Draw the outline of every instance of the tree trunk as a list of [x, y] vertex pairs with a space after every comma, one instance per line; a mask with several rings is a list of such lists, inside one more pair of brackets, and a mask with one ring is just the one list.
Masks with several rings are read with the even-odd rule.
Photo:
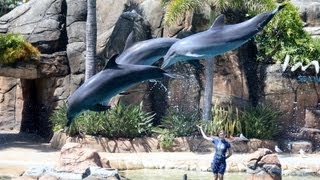
[[97, 35], [97, 31], [96, 12], [96, 0], [87, 0], [87, 12], [86, 31], [86, 54], [85, 73], [85, 81], [86, 81], [96, 73], [96, 51]]
[[206, 60], [207, 62], [206, 61], [205, 76], [206, 80], [205, 84], [204, 101], [202, 118], [203, 120], [208, 121], [212, 120], [212, 110], [211, 112], [212, 106], [212, 102], [213, 88], [213, 84], [214, 66], [214, 62], [215, 58], [213, 58]]

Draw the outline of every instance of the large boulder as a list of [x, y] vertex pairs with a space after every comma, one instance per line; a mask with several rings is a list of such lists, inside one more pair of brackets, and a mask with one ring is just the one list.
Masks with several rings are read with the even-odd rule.
[[301, 16], [303, 20], [307, 23], [307, 26], [319, 26], [320, 24], [320, 20], [318, 14], [319, 14], [320, 2], [319, 0], [292, 0], [291, 2], [297, 7], [298, 7], [301, 13]]
[[58, 166], [56, 168], [57, 171], [67, 172], [71, 172], [80, 173], [85, 172], [85, 171], [88, 167], [93, 166], [102, 167], [102, 163], [101, 162], [100, 157], [97, 152], [92, 149], [84, 148], [82, 148], [82, 145], [78, 143], [67, 143], [61, 148], [59, 162]]
[[249, 158], [248, 165], [247, 163], [247, 168], [248, 178], [255, 180], [261, 179], [280, 180], [281, 180], [282, 172], [281, 165], [279, 160], [276, 154], [272, 154], [272, 151], [268, 149], [259, 149], [259, 150], [253, 153]]

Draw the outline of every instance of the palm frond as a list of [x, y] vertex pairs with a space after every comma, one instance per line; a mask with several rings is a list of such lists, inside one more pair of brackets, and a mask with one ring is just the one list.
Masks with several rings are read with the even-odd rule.
[[183, 17], [186, 12], [192, 11], [200, 8], [204, 2], [205, 1], [197, 0], [175, 0], [167, 1], [169, 0], [165, 0], [162, 2], [167, 2], [166, 7], [166, 11], [165, 15], [164, 20], [167, 25], [169, 25], [177, 21], [177, 19]]

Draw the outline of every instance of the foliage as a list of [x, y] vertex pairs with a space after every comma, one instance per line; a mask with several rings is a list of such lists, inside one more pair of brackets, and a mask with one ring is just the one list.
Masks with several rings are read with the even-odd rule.
[[30, 43], [25, 40], [23, 36], [18, 34], [13, 33], [9, 33], [7, 34], [0, 34], [0, 64], [10, 64], [15, 62], [19, 60], [29, 60], [32, 58], [39, 56], [40, 53], [37, 48], [33, 47]]
[[160, 146], [165, 150], [169, 150], [171, 149], [173, 145], [174, 139], [176, 137], [175, 134], [168, 129], [165, 128], [155, 127], [152, 131], [157, 134], [159, 134], [158, 138], [159, 140]]
[[217, 12], [212, 18], [213, 18], [218, 14], [228, 9], [238, 9], [247, 12], [248, 16], [252, 15], [256, 15], [258, 13], [269, 10], [275, 6], [274, 0], [162, 0], [162, 4], [166, 9], [165, 16], [164, 20], [167, 25], [169, 25], [176, 21], [178, 18], [183, 16], [186, 12], [195, 11], [203, 11], [203, 6], [204, 8], [206, 3], [208, 5]]
[[152, 126], [152, 122], [155, 115], [147, 112], [142, 111], [142, 104], [141, 102], [139, 106], [130, 105], [126, 107], [125, 106], [120, 104], [109, 110], [107, 114], [107, 119], [105, 127], [110, 137], [126, 137], [130, 138], [139, 137], [147, 134], [151, 132]]
[[288, 2], [283, 10], [280, 11], [264, 29], [260, 34], [256, 36], [256, 40], [258, 47], [258, 59], [261, 60], [267, 59], [269, 60], [271, 59], [277, 62], [281, 62], [287, 54], [291, 56], [291, 60], [290, 64], [294, 64], [298, 61], [300, 62], [307, 63], [318, 58], [317, 56], [320, 52], [319, 45], [319, 41], [313, 41], [311, 37], [308, 33], [303, 30], [303, 23], [299, 15], [299, 10], [292, 4]]
[[281, 129], [278, 119], [280, 115], [280, 111], [277, 110], [273, 108], [269, 105], [259, 105], [256, 107], [250, 107], [246, 109], [243, 113], [241, 117], [241, 121], [244, 126], [244, 133], [247, 137], [251, 138], [268, 139], [272, 139], [276, 137], [279, 133]]
[[204, 1], [198, 0], [162, 0], [162, 3], [166, 8], [167, 6], [166, 11], [164, 19], [164, 22], [169, 25], [170, 24], [176, 21], [177, 18], [181, 17], [181, 15], [189, 11], [194, 11], [192, 10], [198, 9], [202, 6], [203, 2]]
[[158, 126], [165, 129], [167, 129], [176, 137], [184, 136], [188, 136], [197, 131], [196, 125], [200, 122], [199, 121], [198, 114], [196, 113], [188, 114], [190, 113], [181, 112], [178, 110], [172, 110], [172, 109], [168, 111], [168, 112], [162, 119], [161, 125]]
[[58, 109], [54, 110], [54, 111], [49, 118], [50, 123], [51, 121], [52, 126], [52, 130], [55, 132], [62, 130], [64, 128], [67, 121], [67, 106], [65, 102], [64, 104], [58, 107]]
[[[139, 137], [147, 134], [151, 132], [152, 125], [152, 121], [155, 114], [147, 113], [142, 110], [142, 103], [138, 106], [132, 106], [134, 105], [125, 106], [120, 104], [105, 112], [94, 112], [88, 111], [83, 113], [75, 119], [68, 130], [68, 133], [72, 136], [79, 134], [98, 135], [114, 138], [122, 137], [125, 138], [130, 138]], [[61, 130], [65, 125], [67, 121], [66, 113], [67, 109], [65, 104], [52, 113], [50, 120], [53, 125], [53, 131]]]
[[223, 130], [225, 131], [227, 136], [234, 136], [242, 131], [242, 127], [240, 119], [240, 113], [238, 109], [239, 108], [234, 108], [230, 106], [222, 107], [216, 104], [213, 106], [212, 111], [212, 120], [204, 123], [205, 128], [204, 129], [205, 132], [210, 135], [213, 136], [217, 134], [219, 130]]

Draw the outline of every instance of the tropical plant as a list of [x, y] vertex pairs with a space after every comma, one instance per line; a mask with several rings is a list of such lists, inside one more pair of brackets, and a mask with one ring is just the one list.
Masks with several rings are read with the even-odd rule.
[[225, 131], [227, 136], [233, 136], [242, 132], [242, 125], [240, 119], [241, 114], [238, 109], [231, 106], [229, 106], [223, 107], [218, 105], [216, 102], [212, 109], [212, 120], [208, 122], [203, 122], [204, 130], [208, 135], [215, 136], [218, 132], [219, 130], [223, 130]]
[[[137, 106], [132, 105], [126, 106], [120, 104], [112, 108], [106, 112], [94, 112], [88, 111], [83, 113], [76, 118], [73, 122], [68, 130], [69, 136], [74, 136], [79, 134], [98, 135], [113, 138], [117, 138], [121, 137], [126, 138], [132, 138], [147, 135], [151, 132], [152, 126], [152, 122], [155, 114], [147, 113], [142, 110], [142, 103]], [[67, 121], [66, 113], [67, 109], [66, 105], [63, 105], [53, 112], [54, 113], [50, 116], [50, 120], [53, 126], [53, 131], [57, 131], [63, 129]]]
[[9, 64], [13, 63], [17, 61], [25, 61], [33, 59], [36, 59], [40, 54], [39, 50], [33, 46], [28, 42], [27, 42], [23, 36], [15, 33], [9, 33], [5, 34], [0, 34], [0, 64]]
[[281, 114], [280, 111], [273, 108], [269, 105], [259, 105], [255, 107], [248, 107], [243, 113], [241, 117], [241, 121], [244, 126], [243, 126], [245, 136], [250, 138], [269, 139], [273, 139], [278, 135], [281, 130], [281, 127], [278, 119]]
[[161, 149], [167, 150], [171, 150], [172, 146], [173, 148], [174, 138], [176, 137], [174, 133], [173, 133], [168, 129], [164, 128], [154, 127], [152, 131], [157, 134], [158, 134], [158, 138], [160, 145], [163, 148]]
[[176, 110], [170, 109], [166, 115], [162, 118], [162, 121], [159, 127], [164, 129], [168, 129], [170, 133], [171, 133], [176, 137], [184, 136], [188, 136], [192, 134], [197, 131], [196, 125], [199, 123], [198, 113], [189, 113], [181, 112], [180, 110]]
[[299, 15], [299, 10], [291, 3], [287, 1], [285, 8], [278, 13], [273, 19], [256, 38], [256, 40], [258, 47], [258, 60], [262, 61], [266, 59], [272, 62], [282, 62], [286, 55], [290, 55], [291, 59], [290, 64], [294, 64], [298, 62], [306, 63], [306, 64], [313, 60], [318, 59], [318, 54], [320, 53], [319, 42], [313, 40], [309, 34], [303, 30], [303, 23]]
[[96, 55], [97, 35], [97, 29], [96, 10], [96, 0], [87, 0], [87, 12], [86, 31], [86, 54], [85, 73], [85, 81], [87, 80], [96, 73]]
[[109, 110], [107, 114], [107, 118], [106, 125], [103, 127], [107, 128], [105, 129], [111, 137], [125, 137], [129, 138], [140, 137], [144, 135], [148, 135], [151, 131], [152, 127], [152, 122], [154, 118], [155, 114], [143, 111], [143, 104], [141, 103], [137, 106], [133, 105], [125, 106], [120, 104]]

